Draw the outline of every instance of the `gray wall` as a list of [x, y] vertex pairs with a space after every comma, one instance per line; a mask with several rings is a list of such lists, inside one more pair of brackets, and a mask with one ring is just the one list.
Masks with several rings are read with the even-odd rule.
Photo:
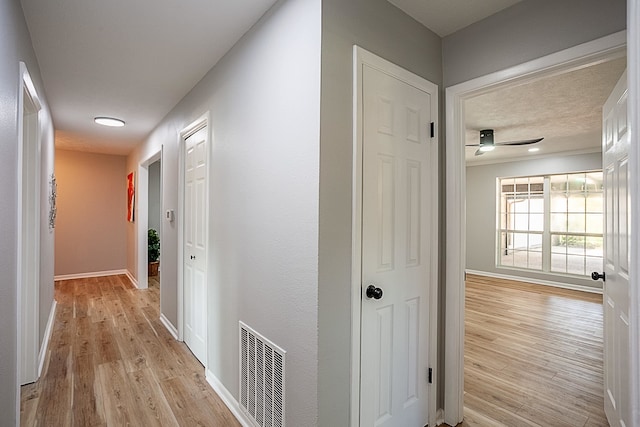
[[162, 212], [161, 199], [161, 161], [159, 160], [149, 165], [148, 171], [148, 226], [150, 229], [154, 229], [159, 233], [161, 232], [162, 220], [163, 216]]
[[583, 279], [569, 276], [496, 267], [496, 232], [493, 226], [496, 222], [496, 196], [496, 178], [501, 177], [528, 176], [542, 174], [553, 174], [602, 169], [602, 158], [600, 153], [578, 155], [548, 157], [535, 160], [493, 164], [467, 167], [466, 183], [467, 189], [466, 210], [467, 214], [466, 223], [467, 238], [466, 259], [466, 268], [472, 270], [563, 283], [586, 286], [601, 289], [602, 282], [595, 282], [589, 278]]
[[444, 83], [446, 87], [516, 65], [592, 40], [626, 29], [626, 0], [525, 0], [513, 6], [444, 38], [443, 43], [443, 61]]
[[[178, 215], [178, 133], [209, 110], [211, 132], [209, 229], [211, 241], [208, 252], [208, 369], [237, 400], [239, 396], [238, 371], [238, 320], [243, 321], [286, 350], [286, 424], [292, 426], [314, 426], [317, 421], [317, 331], [318, 195], [320, 109], [320, 53], [321, 9], [319, 0], [281, 0], [268, 12], [162, 121], [146, 141], [129, 156], [127, 170], [134, 170], [140, 161], [163, 148], [162, 184], [164, 209], [174, 209]], [[179, 217], [173, 224], [163, 220], [162, 313], [177, 327], [177, 254]], [[130, 250], [136, 246], [133, 237], [129, 242]], [[135, 271], [135, 258], [128, 268]], [[137, 223], [131, 225], [134, 237]]]
[[17, 402], [17, 338], [16, 309], [17, 287], [16, 254], [18, 235], [16, 208], [18, 199], [17, 185], [18, 135], [17, 129], [19, 77], [19, 61], [25, 62], [44, 106], [40, 114], [41, 122], [40, 132], [42, 156], [41, 185], [43, 191], [41, 225], [41, 245], [40, 336], [42, 337], [53, 300], [53, 232], [48, 230], [48, 200], [46, 196], [49, 177], [53, 171], [53, 128], [36, 60], [19, 0], [0, 0], [0, 85], [0, 184], [0, 198], [3, 202], [0, 206], [0, 275], [2, 282], [0, 286], [0, 323], [2, 327], [0, 334], [0, 426], [15, 426]]
[[352, 121], [352, 79], [353, 71], [352, 48], [356, 44], [438, 85], [442, 84], [441, 45], [439, 37], [384, 0], [324, 0], [322, 8], [322, 80], [320, 174], [319, 298], [319, 366], [318, 370], [319, 426], [348, 426], [350, 411], [359, 409], [350, 407], [351, 285], [352, 157], [353, 144]]

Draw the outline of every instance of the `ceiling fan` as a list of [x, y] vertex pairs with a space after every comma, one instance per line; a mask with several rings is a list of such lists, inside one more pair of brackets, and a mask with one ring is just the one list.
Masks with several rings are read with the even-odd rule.
[[466, 144], [467, 147], [479, 147], [479, 149], [475, 152], [475, 156], [478, 156], [490, 151], [494, 150], [498, 146], [516, 146], [534, 144], [539, 142], [545, 138], [542, 137], [533, 139], [516, 141], [502, 142], [494, 142], [494, 129], [486, 129], [479, 132], [480, 135], [479, 144]]

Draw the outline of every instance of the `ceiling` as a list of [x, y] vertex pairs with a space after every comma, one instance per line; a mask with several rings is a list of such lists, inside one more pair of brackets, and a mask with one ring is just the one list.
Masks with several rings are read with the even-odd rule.
[[[544, 141], [528, 146], [504, 146], [479, 156], [474, 156], [478, 147], [466, 147], [466, 159], [468, 164], [493, 162], [522, 157], [548, 155], [562, 152], [599, 151], [601, 142], [602, 107], [626, 66], [626, 57], [613, 60], [551, 77], [544, 78], [528, 83], [501, 88], [465, 101], [466, 144], [477, 144], [479, 140], [479, 131], [483, 129], [494, 129], [495, 142], [512, 141], [544, 137]], [[536, 153], [528, 153], [530, 146], [541, 149]]]
[[[77, 0], [21, 0], [43, 79], [56, 130], [56, 148], [125, 155], [149, 134], [161, 120], [277, 0], [155, 0], [151, 8], [147, 3], [124, 0], [95, 1]], [[496, 141], [544, 136], [545, 140], [538, 145], [546, 151], [599, 145], [599, 109], [625, 65], [620, 61], [568, 75], [499, 90], [467, 101], [467, 124], [469, 142], [477, 138], [477, 129], [492, 128], [496, 130]], [[514, 4], [520, 0], [388, 0], [440, 35], [445, 36]], [[523, 155], [512, 146], [475, 157], [473, 148], [467, 153], [470, 163]], [[92, 119], [97, 116], [114, 116], [128, 123], [123, 129], [97, 126]]]
[[[155, 0], [151, 2], [123, 0], [91, 1], [83, 0], [21, 0], [41, 72], [56, 131], [56, 147], [62, 148], [124, 155], [147, 136], [160, 121], [277, 0]], [[127, 121], [124, 128], [109, 128], [96, 125], [92, 119], [97, 116], [113, 116]]]

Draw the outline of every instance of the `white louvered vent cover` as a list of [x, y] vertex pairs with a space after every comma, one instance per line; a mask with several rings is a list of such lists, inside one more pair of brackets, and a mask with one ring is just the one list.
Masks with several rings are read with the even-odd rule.
[[285, 351], [280, 348], [242, 322], [240, 323], [240, 407], [261, 427], [284, 427], [285, 401], [284, 383], [285, 379]]

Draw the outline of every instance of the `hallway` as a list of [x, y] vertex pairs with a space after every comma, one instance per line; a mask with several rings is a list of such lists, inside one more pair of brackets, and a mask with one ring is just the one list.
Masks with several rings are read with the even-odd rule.
[[124, 275], [60, 281], [55, 282], [55, 298], [58, 303], [54, 327], [42, 377], [39, 382], [21, 387], [21, 426], [115, 426], [126, 425], [145, 426], [162, 425], [239, 426], [238, 422], [206, 382], [203, 368], [183, 343], [174, 340], [159, 320], [159, 290], [152, 280], [147, 290], [137, 290]]

